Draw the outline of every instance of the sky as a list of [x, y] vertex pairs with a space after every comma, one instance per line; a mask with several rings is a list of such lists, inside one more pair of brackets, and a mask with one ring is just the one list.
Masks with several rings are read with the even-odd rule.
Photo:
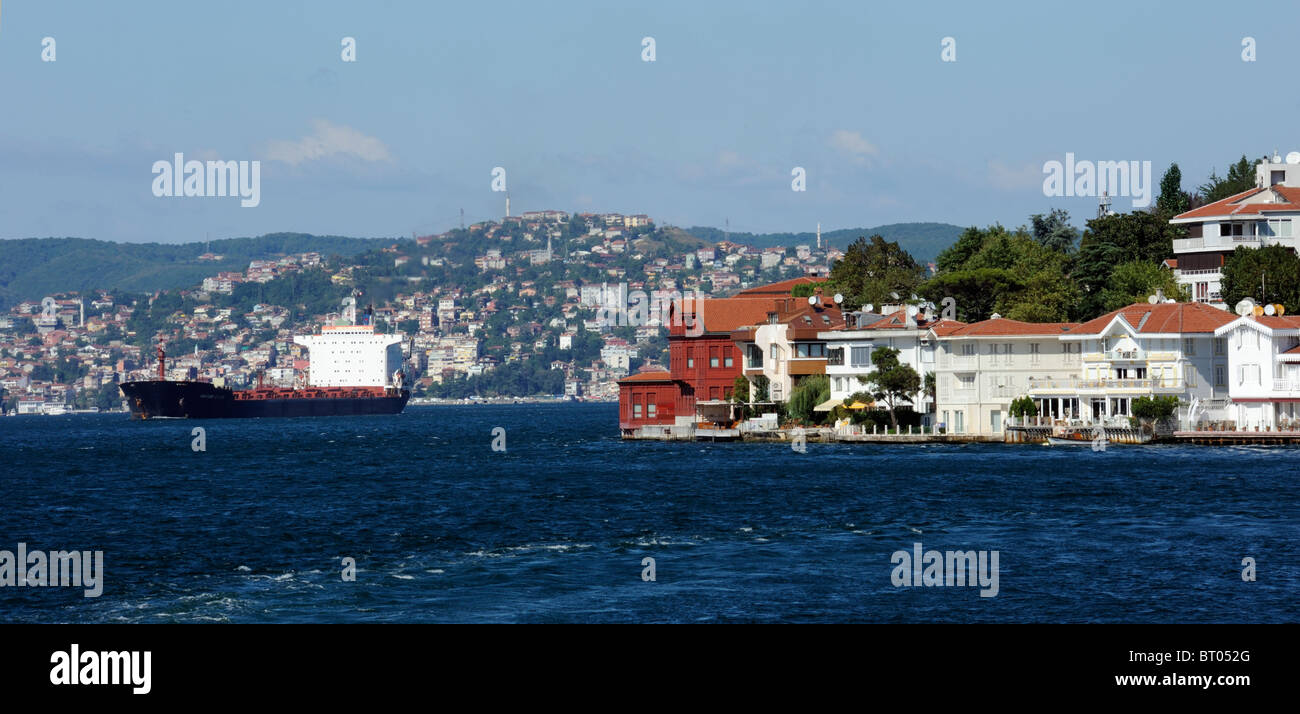
[[[1189, 190], [1239, 157], [1300, 150], [1294, 71], [1300, 64], [1300, 3], [1124, 2], [641, 2], [224, 2], [212, 3], [0, 0], [0, 238], [67, 236], [134, 242], [184, 242], [287, 231], [354, 236], [424, 235], [483, 220], [504, 216], [505, 193], [493, 191], [494, 168], [503, 168], [513, 214], [541, 209], [648, 214], [661, 224], [714, 226], [754, 232], [827, 230], [913, 221], [1019, 226], [1032, 214], [1063, 207], [1077, 226], [1096, 214], [1097, 198], [1044, 195], [1045, 161], [1151, 161], [1152, 183], [1176, 160]], [[258, 161], [258, 205], [245, 207], [237, 196], [155, 196], [155, 162], [171, 162], [177, 152], [187, 160]], [[344, 37], [355, 40], [355, 61], [344, 61]], [[1243, 38], [1253, 38], [1254, 61], [1243, 61]], [[795, 167], [803, 169], [803, 191], [792, 190]], [[645, 38], [653, 38], [654, 61], [647, 61]]]

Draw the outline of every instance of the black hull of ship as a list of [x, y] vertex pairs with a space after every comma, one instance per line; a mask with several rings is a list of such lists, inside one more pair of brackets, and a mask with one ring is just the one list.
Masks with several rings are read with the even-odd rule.
[[133, 418], [147, 419], [156, 418], [239, 418], [327, 416], [397, 414], [402, 412], [410, 396], [408, 389], [381, 397], [236, 399], [233, 391], [202, 382], [172, 381], [138, 381], [120, 384]]

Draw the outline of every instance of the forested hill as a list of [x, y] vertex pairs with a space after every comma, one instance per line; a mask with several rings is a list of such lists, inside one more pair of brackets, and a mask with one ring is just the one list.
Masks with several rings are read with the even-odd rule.
[[[177, 244], [141, 243], [119, 243], [78, 238], [36, 238], [0, 240], [0, 310], [20, 301], [68, 291], [83, 292], [96, 289], [117, 289], [135, 292], [151, 292], [162, 289], [189, 288], [220, 271], [245, 271], [250, 260], [264, 259], [279, 255], [315, 251], [326, 257], [332, 255], [351, 256], [379, 247], [395, 239], [371, 239], [289, 233], [279, 233], [260, 236]], [[222, 256], [221, 261], [199, 260], [199, 256], [209, 251]]]
[[[923, 263], [933, 261], [939, 253], [954, 243], [965, 228], [947, 223], [914, 222], [890, 224], [869, 228], [840, 229], [822, 232], [823, 243], [843, 249], [859, 236], [868, 237], [878, 234], [888, 241], [896, 242], [919, 262]], [[762, 248], [780, 245], [789, 248], [800, 244], [815, 245], [816, 232], [790, 233], [764, 233], [760, 234], [732, 232], [729, 237], [731, 241]], [[725, 234], [723, 230], [710, 227], [692, 227], [684, 230], [693, 236], [712, 242], [723, 241]]]

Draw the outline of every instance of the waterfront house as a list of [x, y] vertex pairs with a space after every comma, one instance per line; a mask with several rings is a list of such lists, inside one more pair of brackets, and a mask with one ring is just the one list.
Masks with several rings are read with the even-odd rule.
[[732, 340], [745, 357], [744, 375], [750, 383], [750, 395], [755, 394], [754, 381], [759, 376], [767, 378], [770, 400], [777, 402], [788, 401], [795, 387], [808, 375], [826, 374], [827, 358], [827, 343], [819, 334], [843, 327], [844, 319], [838, 306], [823, 296], [821, 288], [817, 288], [814, 295], [806, 298], [786, 297], [771, 301], [771, 306], [762, 319], [733, 331]]
[[1268, 245], [1284, 245], [1295, 250], [1300, 236], [1294, 225], [1300, 218], [1300, 163], [1289, 163], [1276, 156], [1270, 161], [1261, 161], [1256, 166], [1256, 187], [1176, 216], [1169, 223], [1187, 228], [1187, 237], [1174, 240], [1174, 272], [1179, 283], [1188, 286], [1194, 301], [1222, 304], [1221, 288], [1222, 268], [1226, 257], [1240, 246], [1256, 248]]
[[1075, 327], [1076, 323], [1030, 323], [1006, 319], [994, 314], [990, 319], [957, 327], [949, 325], [931, 327], [930, 334], [937, 343], [936, 388], [937, 416], [939, 423], [951, 433], [993, 435], [1004, 433], [1012, 399], [1026, 395], [1034, 380], [1065, 379], [1078, 373], [1078, 353], [1067, 349], [1060, 336]]
[[[935, 356], [938, 336], [944, 335], [965, 324], [954, 320], [940, 320], [918, 309], [914, 312], [906, 306], [896, 305], [883, 308], [881, 314], [869, 312], [853, 312], [845, 315], [845, 325], [835, 330], [819, 332], [819, 338], [825, 340], [827, 355], [826, 370], [830, 383], [831, 400], [845, 400], [855, 393], [869, 388], [859, 380], [875, 369], [871, 361], [872, 352], [879, 346], [898, 350], [900, 364], [911, 366], [922, 379], [935, 371]], [[931, 399], [922, 392], [914, 397], [913, 409], [928, 415], [932, 405]]]
[[1226, 369], [1222, 365], [1222, 359], [1216, 367], [1224, 373], [1216, 373], [1216, 378], [1227, 381], [1228, 400], [1199, 406], [1190, 415], [1188, 427], [1204, 428], [1208, 422], [1227, 421], [1238, 430], [1300, 430], [1300, 316], [1258, 316], [1252, 315], [1231, 320], [1215, 329], [1215, 335], [1226, 354]]
[[1028, 382], [1028, 394], [1036, 401], [1041, 415], [1059, 419], [1077, 419], [1089, 423], [1123, 422], [1132, 412], [1132, 401], [1138, 397], [1177, 396], [1187, 408], [1194, 403], [1207, 405], [1227, 397], [1227, 358], [1224, 341], [1214, 336], [1217, 329], [1234, 320], [1231, 314], [1202, 303], [1136, 303], [1083, 323], [1058, 337], [1074, 371], [1070, 376], [1034, 375]]

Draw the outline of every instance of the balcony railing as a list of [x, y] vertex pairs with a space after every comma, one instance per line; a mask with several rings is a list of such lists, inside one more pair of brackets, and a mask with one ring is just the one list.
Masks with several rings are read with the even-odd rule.
[[1071, 377], [1053, 379], [1029, 378], [1029, 390], [1067, 390], [1071, 389], [1084, 390], [1182, 390], [1188, 386], [1183, 379], [1155, 379], [1151, 378], [1135, 379], [1096, 379]]

